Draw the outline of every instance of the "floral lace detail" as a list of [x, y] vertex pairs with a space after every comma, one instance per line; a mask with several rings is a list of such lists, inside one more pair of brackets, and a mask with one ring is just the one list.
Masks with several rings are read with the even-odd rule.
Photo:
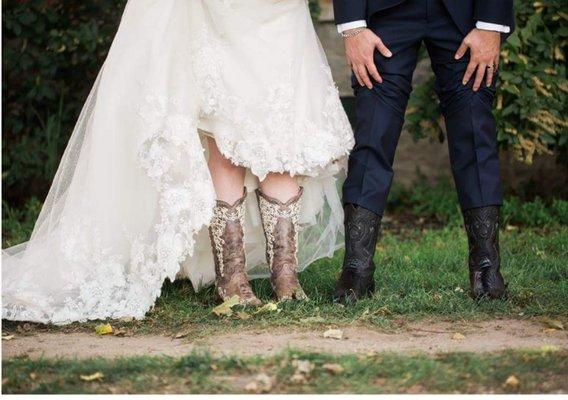
[[298, 243], [299, 225], [299, 218], [301, 206], [301, 193], [294, 199], [285, 204], [267, 199], [260, 191], [257, 191], [257, 196], [263, 227], [266, 238], [266, 252], [268, 265], [271, 272], [273, 271], [274, 246], [276, 239], [274, 234], [277, 223], [280, 218], [290, 220], [294, 228], [295, 243]]
[[[156, 239], [155, 246], [134, 245], [133, 249], [144, 254], [133, 254], [131, 259], [140, 261], [133, 267], [146, 270], [143, 275], [148, 284], [162, 282], [166, 277], [173, 280], [179, 269], [180, 263], [194, 253], [195, 236], [203, 227], [208, 225], [212, 217], [215, 200], [215, 195], [203, 148], [198, 135], [195, 121], [173, 100], [149, 94], [140, 108], [139, 114], [145, 123], [150, 134], [142, 144], [139, 153], [140, 163], [158, 190], [160, 210], [155, 229]], [[161, 288], [155, 288], [154, 291], [157, 297]]]
[[[309, 119], [298, 119], [293, 108], [295, 96], [294, 80], [291, 73], [284, 77], [283, 81], [267, 88], [267, 96], [256, 104], [248, 104], [240, 97], [230, 94], [222, 79], [220, 59], [223, 52], [228, 51], [227, 44], [204, 28], [193, 51], [199, 55], [194, 60], [194, 70], [202, 92], [201, 117], [224, 121], [233, 126], [239, 131], [240, 136], [234, 136], [233, 132], [213, 132], [220, 151], [238, 165], [246, 167], [262, 181], [269, 172], [288, 172], [293, 175], [317, 176], [329, 169], [334, 162], [341, 159], [348, 154], [354, 143], [351, 127], [342, 107], [337, 89], [332, 78], [329, 66], [322, 64], [321, 69], [322, 77], [327, 83], [327, 91], [324, 101], [322, 123], [318, 124]], [[266, 116], [261, 124], [250, 115], [250, 110], [256, 110], [260, 114]], [[275, 141], [266, 138], [280, 138]]]

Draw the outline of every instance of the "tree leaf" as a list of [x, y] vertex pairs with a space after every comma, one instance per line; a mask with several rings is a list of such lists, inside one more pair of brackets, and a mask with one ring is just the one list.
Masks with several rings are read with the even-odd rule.
[[175, 334], [174, 338], [177, 339], [185, 338], [186, 337], [190, 334], [190, 330], [188, 329], [181, 331]]
[[245, 386], [245, 390], [250, 393], [255, 393], [257, 394], [270, 392], [274, 385], [274, 380], [266, 374], [262, 373], [255, 376], [252, 381]]
[[343, 339], [343, 331], [339, 329], [330, 329], [326, 331], [323, 333], [324, 338], [329, 338], [339, 340]]
[[279, 312], [281, 311], [278, 307], [276, 303], [272, 302], [268, 302], [270, 303], [267, 303], [258, 309], [255, 313], [256, 314], [267, 312]]
[[212, 310], [212, 313], [219, 317], [224, 316], [231, 316], [233, 313], [232, 308], [237, 305], [241, 303], [239, 296], [235, 295], [230, 298], [219, 305]]
[[546, 317], [542, 318], [542, 321], [548, 328], [558, 330], [564, 330], [564, 326], [562, 322], [561, 321]]
[[311, 372], [315, 369], [314, 365], [311, 361], [307, 360], [294, 360], [291, 365], [295, 367], [295, 373], [303, 375], [307, 377], [311, 375]]
[[100, 336], [105, 335], [113, 334], [114, 330], [111, 324], [109, 323], [105, 324], [101, 324], [96, 326], [95, 329], [95, 333]]
[[245, 312], [241, 311], [238, 311], [236, 315], [239, 319], [243, 320], [247, 320], [251, 318], [251, 315]]
[[519, 379], [514, 375], [510, 375], [506, 380], [504, 384], [505, 387], [511, 389], [516, 389], [519, 387], [520, 383]]
[[80, 375], [80, 379], [84, 381], [89, 382], [97, 380], [103, 380], [104, 376], [104, 374], [100, 372], [97, 372], [90, 375]]
[[344, 370], [343, 366], [339, 364], [335, 363], [325, 363], [327, 364], [323, 364], [322, 368], [328, 372], [332, 373], [333, 374], [339, 374], [343, 372]]

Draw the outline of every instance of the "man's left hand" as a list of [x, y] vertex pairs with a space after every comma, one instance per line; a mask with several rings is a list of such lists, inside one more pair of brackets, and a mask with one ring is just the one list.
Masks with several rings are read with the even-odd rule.
[[470, 53], [470, 60], [463, 78], [463, 84], [466, 85], [475, 73], [475, 80], [473, 86], [474, 91], [478, 91], [485, 77], [487, 86], [491, 86], [493, 81], [493, 77], [499, 65], [499, 60], [501, 40], [501, 34], [498, 32], [479, 29], [475, 28], [464, 38], [455, 55], [456, 60], [461, 59], [469, 49]]

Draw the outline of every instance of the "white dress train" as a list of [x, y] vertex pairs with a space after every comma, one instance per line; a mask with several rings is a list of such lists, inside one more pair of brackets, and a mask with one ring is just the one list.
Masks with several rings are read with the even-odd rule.
[[[214, 283], [214, 269], [207, 229], [215, 199], [203, 138], [213, 136], [221, 152], [232, 161], [247, 168], [246, 186], [251, 193], [268, 172], [289, 172], [298, 176], [305, 189], [302, 208], [299, 261], [302, 269], [318, 258], [331, 255], [342, 243], [342, 212], [336, 180], [345, 167], [345, 158], [353, 144], [353, 135], [311, 21], [306, 0], [130, 0], [107, 58], [82, 111], [29, 242], [3, 250], [2, 283], [3, 318], [59, 324], [95, 319], [128, 317], [142, 318], [153, 305], [165, 279], [189, 278], [196, 289]], [[245, 231], [247, 259], [251, 277], [267, 276], [263, 235], [255, 196], [248, 195]]]

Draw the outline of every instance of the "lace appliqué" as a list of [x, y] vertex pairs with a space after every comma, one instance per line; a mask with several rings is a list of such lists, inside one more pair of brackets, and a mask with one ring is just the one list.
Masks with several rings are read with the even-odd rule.
[[[293, 175], [318, 176], [323, 172], [334, 173], [341, 167], [331, 168], [334, 162], [343, 158], [348, 154], [354, 143], [351, 127], [340, 102], [337, 88], [333, 81], [329, 67], [323, 64], [321, 68], [321, 77], [328, 84], [321, 119], [322, 123], [316, 124], [312, 119], [298, 119], [293, 106], [296, 94], [292, 74], [283, 77], [283, 81], [268, 88], [266, 97], [255, 104], [248, 104], [244, 99], [229, 92], [224, 84], [221, 71], [222, 54], [227, 51], [226, 44], [206, 29], [203, 29], [192, 52], [197, 54], [193, 65], [202, 94], [201, 118], [214, 119], [227, 122], [240, 133], [236, 136], [231, 132], [214, 132], [217, 144], [221, 152], [235, 164], [248, 168], [262, 181], [269, 172], [287, 172]], [[250, 110], [256, 110], [256, 114], [266, 116], [261, 119], [251, 117]]]
[[263, 226], [266, 238], [266, 248], [267, 260], [271, 273], [273, 269], [274, 251], [274, 246], [276, 239], [274, 233], [279, 219], [282, 218], [288, 220], [290, 220], [294, 228], [295, 243], [298, 243], [299, 225], [299, 218], [301, 206], [300, 199], [285, 205], [272, 202], [259, 194], [258, 199], [259, 207]]

